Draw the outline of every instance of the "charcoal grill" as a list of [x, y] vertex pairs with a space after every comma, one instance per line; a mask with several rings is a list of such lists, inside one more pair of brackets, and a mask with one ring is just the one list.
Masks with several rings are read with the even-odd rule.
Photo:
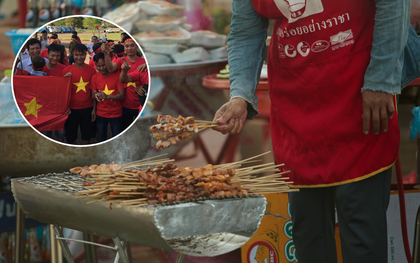
[[266, 200], [263, 195], [247, 195], [232, 197], [200, 198], [192, 200], [139, 207], [131, 207], [116, 203], [111, 205], [103, 201], [87, 204], [91, 199], [80, 199], [73, 193], [87, 189], [82, 186], [74, 186], [74, 184], [82, 184], [84, 180], [80, 175], [66, 173], [49, 174], [12, 180], [12, 190], [16, 201], [26, 215], [39, 221], [53, 225], [63, 250], [63, 254], [69, 262], [73, 262], [65, 240], [62, 235], [60, 227], [65, 227], [114, 239], [115, 247], [107, 247], [118, 251], [117, 256], [125, 263], [129, 262], [124, 251], [124, 246], [127, 241], [134, 243], [180, 253], [182, 255], [205, 256], [217, 256], [238, 249], [248, 241], [256, 231], [265, 212]]

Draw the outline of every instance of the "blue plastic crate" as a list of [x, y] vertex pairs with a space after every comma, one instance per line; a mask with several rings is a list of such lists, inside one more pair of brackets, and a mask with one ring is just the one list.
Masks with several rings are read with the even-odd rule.
[[[17, 55], [21, 48], [21, 47], [26, 40], [31, 36], [31, 34], [25, 33], [16, 33], [17, 31], [17, 29], [13, 30], [12, 30], [5, 32], [5, 35], [10, 37], [11, 42], [14, 53]], [[34, 30], [35, 32], [35, 29]]]

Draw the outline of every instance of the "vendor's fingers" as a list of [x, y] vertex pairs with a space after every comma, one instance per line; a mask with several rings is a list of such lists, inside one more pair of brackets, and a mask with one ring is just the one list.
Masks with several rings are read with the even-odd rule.
[[236, 119], [232, 119], [234, 120], [234, 124], [233, 128], [230, 132], [230, 134], [236, 134], [240, 133], [240, 119], [238, 118], [234, 118]]
[[363, 130], [364, 134], [368, 134], [370, 130], [371, 112], [370, 108], [364, 105], [363, 108], [363, 112], [362, 116], [363, 122]]
[[381, 127], [383, 132], [386, 132], [388, 129], [388, 115], [387, 108], [385, 107], [381, 107], [380, 111]]
[[392, 100], [388, 101], [386, 108], [387, 107], [388, 118], [391, 119], [393, 118], [394, 113], [395, 109], [394, 104], [394, 97], [392, 97]]
[[128, 65], [128, 62], [124, 56], [123, 59]]
[[379, 108], [374, 108], [372, 111], [372, 121], [373, 131], [375, 135], [378, 135], [380, 131], [380, 112]]

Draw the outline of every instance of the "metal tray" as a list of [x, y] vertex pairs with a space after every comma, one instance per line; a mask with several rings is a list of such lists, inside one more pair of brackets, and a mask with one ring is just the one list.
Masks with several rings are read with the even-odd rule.
[[130, 207], [115, 203], [110, 210], [110, 204], [103, 201], [87, 204], [91, 199], [80, 199], [71, 192], [78, 191], [66, 184], [71, 182], [76, 183], [82, 182], [82, 177], [67, 173], [18, 179], [12, 179], [12, 190], [16, 201], [26, 215], [41, 222], [58, 225], [110, 238], [118, 237], [123, 240], [143, 245], [195, 256], [215, 256], [230, 252], [243, 246], [252, 236], [258, 228], [266, 209], [266, 197], [259, 195], [224, 199], [200, 200], [175, 204], [138, 207]]

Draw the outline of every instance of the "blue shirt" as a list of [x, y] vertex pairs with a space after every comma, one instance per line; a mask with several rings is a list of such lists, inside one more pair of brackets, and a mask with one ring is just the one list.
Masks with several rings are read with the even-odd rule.
[[[375, 0], [376, 6], [375, 23], [370, 63], [365, 73], [363, 90], [379, 91], [393, 94], [400, 93], [401, 89], [420, 76], [420, 41], [414, 29], [409, 22], [411, 0]], [[228, 51], [230, 78], [230, 98], [240, 97], [248, 101], [248, 119], [258, 114], [257, 104], [258, 100], [255, 92], [259, 79], [264, 57], [265, 41], [267, 37], [268, 19], [259, 16], [255, 10], [251, 0], [232, 0], [232, 19], [228, 41]]]
[[31, 76], [46, 76], [47, 74], [48, 73], [41, 71], [33, 70], [29, 72]]

